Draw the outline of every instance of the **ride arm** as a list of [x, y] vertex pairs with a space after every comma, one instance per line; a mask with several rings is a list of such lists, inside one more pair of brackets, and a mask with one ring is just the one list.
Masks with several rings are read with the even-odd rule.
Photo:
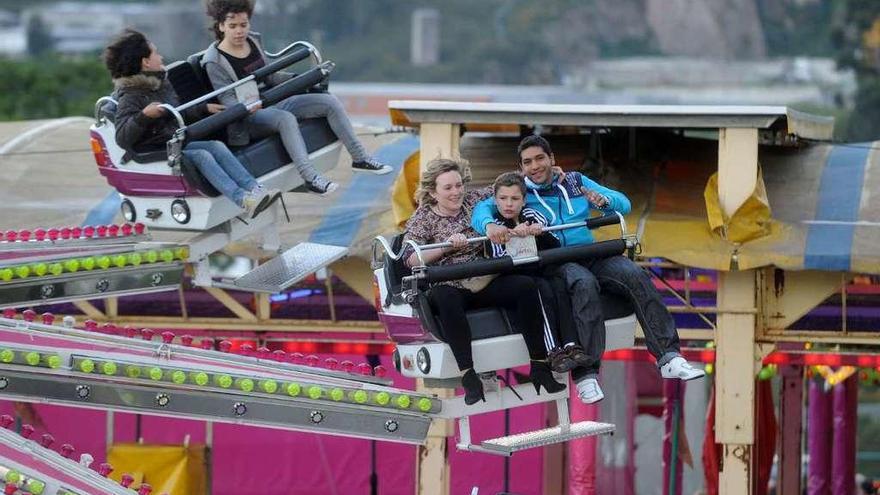
[[496, 209], [493, 197], [489, 197], [477, 203], [474, 207], [471, 217], [471, 225], [474, 230], [481, 235], [485, 235], [487, 226], [492, 223]]
[[599, 193], [605, 196], [609, 201], [609, 206], [597, 209], [604, 211], [612, 210], [624, 214], [630, 213], [631, 209], [631, 203], [625, 194], [607, 187], [603, 186], [583, 175], [579, 173], [582, 187]]

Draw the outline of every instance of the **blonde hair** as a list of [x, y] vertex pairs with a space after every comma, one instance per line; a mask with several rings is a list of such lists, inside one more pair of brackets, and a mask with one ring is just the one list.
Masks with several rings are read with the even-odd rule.
[[465, 184], [471, 180], [471, 173], [469, 165], [467, 161], [463, 159], [459, 159], [437, 158], [432, 160], [427, 164], [425, 169], [420, 178], [419, 186], [415, 194], [415, 198], [419, 206], [430, 206], [436, 204], [436, 200], [429, 194], [436, 191], [436, 181], [438, 176], [444, 173], [453, 171], [458, 172]]

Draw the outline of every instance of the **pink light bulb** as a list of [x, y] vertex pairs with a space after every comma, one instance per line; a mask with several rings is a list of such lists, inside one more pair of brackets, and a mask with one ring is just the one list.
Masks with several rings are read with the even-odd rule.
[[0, 417], [0, 427], [5, 428], [7, 428], [14, 423], [14, 419], [11, 415], [5, 414], [1, 416]]
[[52, 325], [55, 319], [55, 315], [50, 312], [45, 312], [43, 313], [42, 313], [41, 317], [43, 324], [48, 325]]
[[200, 342], [200, 347], [205, 350], [210, 350], [214, 349], [214, 339], [212, 338], [203, 338]]
[[340, 363], [340, 365], [341, 369], [346, 372], [350, 372], [354, 369], [354, 365], [355, 366], [353, 362], [349, 360], [345, 360]]
[[373, 374], [378, 377], [383, 378], [388, 375], [387, 374], [387, 370], [384, 366], [380, 365], [376, 365], [373, 370]]
[[60, 454], [64, 457], [66, 458], [70, 458], [73, 454], [75, 450], [73, 446], [68, 443], [66, 443], [61, 446], [60, 450]]
[[320, 359], [315, 355], [309, 355], [305, 357], [305, 363], [307, 366], [314, 367], [318, 366]]
[[171, 344], [175, 338], [175, 334], [173, 332], [169, 331], [166, 331], [161, 333], [161, 338], [164, 344]]
[[150, 341], [152, 340], [155, 333], [154, 330], [147, 328], [143, 328], [142, 330], [141, 328], [141, 333], [142, 339], [146, 341]]
[[85, 330], [95, 332], [93, 331], [97, 331], [98, 325], [96, 321], [91, 319], [87, 319], [84, 323]]
[[101, 464], [98, 467], [98, 473], [105, 478], [109, 476], [110, 473], [112, 473], [113, 469], [112, 465], [106, 462]]
[[40, 441], [40, 445], [45, 448], [49, 448], [55, 441], [55, 437], [48, 433], [46, 433], [41, 436]]
[[324, 367], [329, 370], [334, 370], [338, 369], [339, 364], [338, 360], [332, 357], [330, 357], [325, 359], [324, 363]]
[[28, 309], [22, 312], [22, 317], [25, 321], [29, 322], [33, 322], [37, 316], [35, 311], [31, 310], [32, 309]]
[[193, 342], [193, 336], [186, 334], [188, 335], [182, 335], [180, 339], [182, 344], [185, 346], [191, 346]]
[[232, 347], [232, 343], [228, 340], [221, 340], [219, 344], [219, 350], [222, 352], [226, 353], [230, 352], [230, 351]]
[[5, 308], [3, 311], [3, 317], [9, 319], [14, 319], [16, 315], [16, 310], [13, 308]]
[[371, 376], [372, 374], [372, 368], [369, 364], [364, 362], [357, 365], [357, 372], [362, 375], [367, 376]]
[[32, 436], [35, 431], [35, 429], [32, 425], [28, 424], [26, 424], [21, 427], [21, 430], [20, 435], [25, 438], [28, 439]]
[[276, 361], [280, 362], [284, 362], [285, 361], [287, 357], [285, 351], [279, 349], [272, 352], [272, 358]]
[[124, 488], [128, 488], [134, 481], [134, 477], [130, 474], [126, 473], [127, 474], [123, 474], [121, 478], [120, 485], [124, 487]]
[[295, 353], [290, 354], [288, 358], [291, 363], [300, 365], [304, 363], [304, 358], [303, 354], [298, 352], [293, 352]]

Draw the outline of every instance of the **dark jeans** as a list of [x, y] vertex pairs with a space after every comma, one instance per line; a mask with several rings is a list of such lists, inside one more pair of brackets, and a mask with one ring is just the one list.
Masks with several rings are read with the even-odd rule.
[[465, 313], [469, 310], [487, 307], [495, 307], [504, 308], [511, 312], [518, 322], [531, 358], [535, 360], [544, 360], [547, 355], [543, 340], [543, 317], [539, 303], [538, 290], [533, 278], [525, 275], [502, 275], [494, 279], [482, 290], [476, 293], [444, 284], [435, 285], [430, 290], [429, 297], [442, 326], [446, 340], [452, 351], [460, 370], [464, 370], [473, 367], [471, 343], [471, 332]]
[[568, 310], [572, 317], [569, 325], [560, 325], [561, 340], [563, 344], [578, 343], [582, 346], [590, 362], [584, 367], [578, 366], [571, 371], [572, 377], [576, 382], [587, 375], [598, 375], [602, 354], [605, 348], [606, 330], [599, 297], [600, 285], [595, 276], [585, 267], [577, 263], [566, 263], [552, 270], [553, 283], [567, 292], [570, 302]]
[[644, 332], [647, 348], [656, 359], [658, 366], [662, 366], [675, 357], [680, 356], [679, 338], [673, 317], [669, 312], [647, 273], [628, 258], [623, 256], [614, 256], [606, 258], [593, 259], [580, 262], [596, 279], [601, 290], [616, 294], [626, 298], [632, 304], [637, 318]]

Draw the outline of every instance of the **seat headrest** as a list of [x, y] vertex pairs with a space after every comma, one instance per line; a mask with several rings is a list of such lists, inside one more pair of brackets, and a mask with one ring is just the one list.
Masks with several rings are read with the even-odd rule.
[[[167, 67], [166, 70], [168, 79], [180, 99], [181, 103], [185, 103], [191, 101], [208, 93], [211, 86], [208, 82], [205, 74], [198, 62], [202, 54], [197, 54], [189, 57], [186, 61], [177, 61]], [[190, 61], [194, 57], [198, 57], [195, 64]]]

